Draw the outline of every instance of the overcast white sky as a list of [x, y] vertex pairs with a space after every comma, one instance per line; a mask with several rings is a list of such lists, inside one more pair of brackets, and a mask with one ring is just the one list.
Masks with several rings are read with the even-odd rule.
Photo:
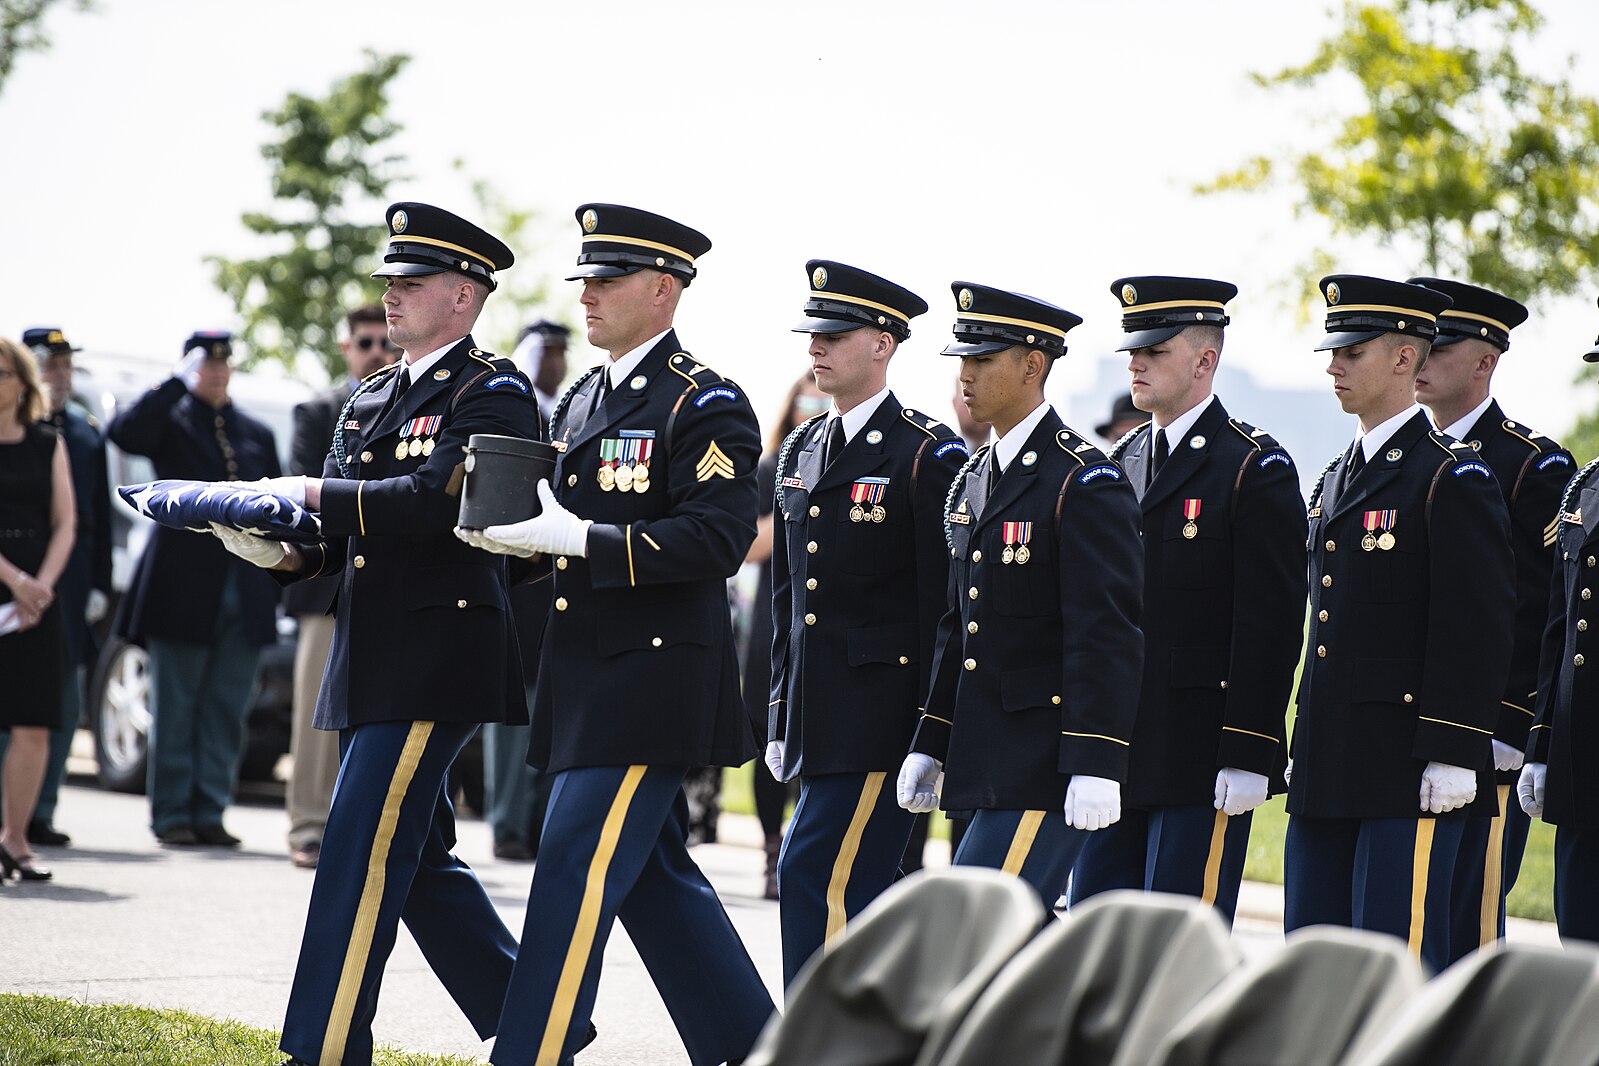
[[[1089, 388], [1092, 361], [1110, 352], [1121, 329], [1109, 281], [1125, 273], [1190, 273], [1238, 283], [1225, 361], [1277, 386], [1323, 388], [1319, 315], [1301, 321], [1294, 308], [1316, 281], [1297, 270], [1317, 243], [1338, 252], [1342, 270], [1402, 277], [1417, 271], [1410, 250], [1328, 240], [1319, 219], [1294, 220], [1287, 195], [1195, 197], [1192, 186], [1256, 153], [1315, 142], [1348, 95], [1258, 90], [1246, 76], [1304, 60], [1331, 25], [1326, 4], [1256, 0], [1122, 4], [917, 2], [476, 4], [287, 0], [247, 5], [217, 0], [100, 0], [94, 15], [59, 9], [49, 19], [53, 50], [24, 57], [0, 97], [0, 136], [9, 158], [0, 187], [0, 330], [57, 323], [78, 345], [173, 358], [191, 330], [238, 323], [202, 257], [256, 253], [238, 216], [270, 207], [261, 116], [292, 90], [316, 94], [361, 65], [363, 47], [414, 56], [391, 93], [408, 176], [391, 193], [471, 212], [468, 180], [479, 177], [544, 219], [533, 245], [517, 247], [516, 276], [559, 279], [578, 249], [573, 207], [588, 200], [631, 203], [702, 228], [715, 242], [679, 315], [680, 334], [696, 355], [747, 386], [764, 421], [805, 364], [803, 339], [788, 332], [806, 296], [805, 259], [831, 257], [872, 269], [919, 291], [933, 306], [895, 360], [892, 382], [906, 401], [945, 414], [955, 363], [937, 356], [954, 314], [948, 284], [958, 278], [1034, 293], [1084, 316], [1050, 390], [1063, 403]], [[1547, 304], [1521, 330], [1495, 383], [1509, 414], [1558, 435], [1595, 397], [1567, 386], [1599, 323], [1591, 295]], [[1549, 23], [1538, 49], [1545, 64], [1581, 48], [1572, 77], [1582, 90], [1599, 96], [1599, 6], [1588, 0], [1542, 0]], [[554, 279], [549, 314], [574, 320], [576, 288]], [[514, 336], [480, 334], [479, 341], [507, 352]], [[1233, 412], [1270, 429], [1271, 411]]]

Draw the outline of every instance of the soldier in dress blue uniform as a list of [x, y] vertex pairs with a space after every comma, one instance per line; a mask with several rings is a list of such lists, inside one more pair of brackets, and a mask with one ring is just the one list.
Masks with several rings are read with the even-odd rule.
[[[1554, 909], [1561, 938], [1599, 941], [1599, 804], [1595, 804], [1593, 768], [1599, 765], [1599, 734], [1589, 721], [1599, 700], [1592, 680], [1599, 665], [1594, 644], [1595, 593], [1599, 580], [1599, 458], [1588, 462], [1568, 483], [1559, 502], [1555, 530], [1555, 556], [1549, 612], [1539, 663], [1535, 724], [1531, 729], [1517, 788], [1519, 805], [1526, 814], [1556, 825], [1555, 848]], [[1582, 356], [1587, 362], [1599, 362], [1599, 342]]]
[[900, 808], [885, 778], [898, 771], [914, 731], [927, 687], [935, 632], [945, 609], [949, 558], [943, 535], [943, 504], [951, 481], [968, 455], [955, 430], [900, 403], [886, 384], [889, 362], [928, 304], [902, 287], [864, 270], [822, 259], [805, 264], [812, 290], [796, 332], [807, 333], [817, 388], [833, 397], [833, 409], [800, 425], [785, 440], [778, 459], [776, 495], [782, 525], [773, 542], [773, 663], [766, 763], [778, 781], [801, 778], [801, 792], [779, 862], [785, 984], [790, 984], [808, 958], [893, 881], [916, 816]]
[[897, 781], [898, 801], [912, 811], [932, 810], [938, 803], [937, 778], [944, 771], [943, 807], [976, 812], [954, 858], [956, 864], [999, 868], [1024, 878], [1052, 905], [1087, 836], [1119, 819], [1143, 658], [1143, 639], [1138, 627], [1143, 579], [1138, 500], [1121, 467], [1063, 423], [1043, 396], [1045, 378], [1079, 316], [1041, 300], [971, 283], [955, 282], [955, 338], [943, 354], [961, 357], [961, 390], [974, 418], [992, 424], [997, 440], [973, 454], [951, 486], [946, 502], [946, 539], [951, 558], [948, 609], [939, 624], [927, 703]]
[[366, 378], [345, 403], [322, 478], [283, 478], [271, 486], [321, 514], [324, 540], [297, 548], [213, 526], [229, 549], [274, 571], [284, 581], [340, 573], [334, 638], [313, 724], [340, 732], [341, 771], [326, 825], [281, 1044], [293, 1065], [363, 1066], [372, 1060], [372, 1019], [384, 967], [402, 919], [432, 968], [482, 1038], [494, 1035], [517, 947], [474, 872], [452, 854], [456, 830], [445, 778], [453, 760], [481, 723], [526, 721], [519, 650], [510, 613], [505, 559], [461, 545], [453, 535], [467, 439], [476, 432], [540, 440], [542, 432], [530, 385], [509, 361], [479, 351], [469, 332], [512, 254], [505, 244], [466, 220], [434, 206], [402, 201], [388, 208], [389, 243], [380, 269], [390, 337], [405, 352], [402, 360]]
[[578, 379], [558, 404], [550, 425], [556, 451], [555, 486], [540, 482], [541, 515], [526, 522], [460, 535], [493, 550], [530, 557], [553, 576], [554, 604], [545, 631], [535, 692], [529, 762], [552, 777], [522, 941], [538, 947], [518, 959], [491, 1061], [504, 1066], [565, 1064], [594, 1035], [590, 1023], [605, 944], [614, 920], [620, 919], [659, 989], [695, 1066], [743, 1060], [774, 1007], [714, 890], [686, 851], [687, 807], [681, 786], [690, 767], [742, 765], [757, 752], [740, 692], [726, 583], [744, 558], [755, 534], [759, 429], [743, 390], [685, 351], [671, 326], [676, 308], [710, 242], [703, 234], [658, 214], [597, 202], [576, 209], [584, 238], [573, 280], [581, 280], [588, 341], [611, 356]]
[[1306, 589], [1305, 510], [1297, 471], [1289, 455], [1267, 432], [1231, 418], [1211, 390], [1235, 285], [1209, 279], [1153, 276], [1120, 278], [1110, 288], [1121, 302], [1133, 400], [1153, 421], [1126, 434], [1112, 450], [1141, 500], [1144, 534], [1144, 669], [1122, 821], [1089, 837], [1072, 875], [1072, 902], [1118, 887], [1196, 895], [1232, 919], [1242, 876], [1253, 810], [1282, 787], [1284, 716], [1300, 651]]
[[1450, 885], [1468, 806], [1476, 799], [1491, 813], [1493, 790], [1491, 741], [1509, 666], [1515, 597], [1508, 514], [1492, 471], [1470, 446], [1435, 431], [1415, 399], [1414, 378], [1423, 367], [1449, 296], [1428, 288], [1353, 274], [1323, 277], [1327, 334], [1317, 349], [1332, 352], [1328, 368], [1340, 406], [1360, 420], [1353, 447], [1328, 464], [1309, 501], [1311, 621], [1293, 734], [1285, 863], [1285, 929], [1328, 923], [1375, 930], [1405, 938], [1412, 953], [1437, 969], [1448, 963]]
[[[213, 540], [158, 525], [141, 557], [113, 627], [119, 637], [147, 648], [151, 660], [152, 720], [147, 778], [152, 831], [163, 844], [236, 846], [240, 841], [223, 827], [223, 813], [230, 802], [244, 748], [246, 718], [261, 650], [276, 640], [275, 612], [280, 593], [270, 578], [232, 558]], [[202, 330], [186, 340], [178, 372], [112, 419], [108, 437], [125, 451], [150, 458], [159, 479], [252, 480], [282, 473], [271, 428], [238, 409], [229, 398], [231, 334]]]
[[1517, 879], [1530, 823], [1512, 793], [1534, 715], [1540, 642], [1547, 621], [1556, 525], [1561, 495], [1575, 468], [1571, 456], [1556, 442], [1524, 424], [1506, 418], [1491, 392], [1491, 377], [1510, 344], [1510, 331], [1527, 319], [1528, 311], [1521, 303], [1485, 288], [1443, 279], [1416, 276], [1409, 281], [1445, 293], [1454, 303], [1440, 315], [1432, 351], [1416, 380], [1416, 395], [1442, 432], [1468, 444], [1495, 473], [1508, 510], [1515, 563], [1515, 613], [1511, 665], [1494, 726], [1492, 745], [1497, 781], [1494, 810], [1467, 819], [1455, 867], [1451, 959], [1458, 959], [1504, 935], [1504, 899]]

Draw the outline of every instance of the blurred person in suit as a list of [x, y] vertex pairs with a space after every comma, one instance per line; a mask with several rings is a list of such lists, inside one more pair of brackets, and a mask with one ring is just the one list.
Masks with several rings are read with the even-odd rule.
[[[292, 767], [284, 801], [289, 819], [288, 842], [293, 865], [308, 869], [316, 866], [339, 766], [338, 735], [312, 726], [317, 696], [332, 640], [334, 603], [339, 583], [336, 575], [326, 575], [291, 585], [283, 591], [284, 610], [297, 618], [298, 636], [293, 675], [294, 683], [290, 754]], [[293, 409], [291, 474], [320, 476], [343, 406], [359, 383], [395, 360], [400, 350], [389, 340], [383, 305], [374, 303], [355, 308], [344, 316], [340, 348], [346, 371], [344, 378]]]
[[[217, 540], [158, 525], [140, 559], [114, 626], [118, 636], [145, 647], [150, 655], [152, 717], [147, 775], [152, 831], [163, 845], [237, 846], [240, 841], [223, 826], [223, 815], [232, 798], [245, 740], [245, 722], [261, 650], [276, 639], [277, 588], [270, 578], [229, 554]], [[174, 374], [113, 418], [108, 435], [123, 451], [151, 458], [158, 478], [217, 481], [252, 480], [282, 474], [271, 428], [235, 407], [230, 398], [232, 339], [228, 332], [200, 331], [185, 340], [182, 359]]]
[[0, 674], [6, 694], [0, 702], [0, 730], [10, 733], [0, 793], [0, 881], [16, 876], [26, 880], [48, 880], [52, 873], [36, 865], [26, 836], [48, 760], [49, 732], [60, 725], [63, 645], [62, 614], [55, 592], [72, 553], [76, 513], [67, 448], [52, 427], [41, 423], [47, 403], [32, 351], [0, 337]]

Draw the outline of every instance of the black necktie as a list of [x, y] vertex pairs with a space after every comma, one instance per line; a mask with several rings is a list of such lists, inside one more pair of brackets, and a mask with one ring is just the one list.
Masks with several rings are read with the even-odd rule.
[[589, 414], [591, 418], [600, 409], [610, 392], [610, 378], [608, 369], [601, 372], [599, 386], [595, 391]]
[[409, 367], [401, 368], [398, 376], [398, 380], [393, 396], [393, 400], [396, 404], [401, 399], [410, 386]]
[[847, 443], [841, 417], [830, 418], [828, 433], [824, 447], [824, 472], [836, 460], [845, 448]]
[[1346, 485], [1350, 484], [1358, 476], [1365, 466], [1365, 453], [1363, 445], [1357, 441], [1353, 449], [1353, 453], [1348, 466], [1348, 472], [1345, 481]]
[[1151, 462], [1149, 468], [1149, 482], [1152, 482], [1162, 466], [1169, 456], [1169, 447], [1165, 430], [1155, 430], [1156, 441]]

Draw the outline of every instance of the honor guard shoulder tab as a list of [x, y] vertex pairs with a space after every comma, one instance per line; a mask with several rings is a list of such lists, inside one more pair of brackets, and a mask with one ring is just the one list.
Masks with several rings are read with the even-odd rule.
[[908, 407], [901, 410], [902, 418], [912, 426], [936, 440], [948, 436], [953, 436], [954, 432], [938, 420]]
[[1281, 446], [1266, 430], [1259, 429], [1235, 418], [1229, 419], [1229, 425], [1239, 434], [1257, 451], [1266, 451], [1281, 450]]
[[1152, 423], [1147, 421], [1129, 430], [1118, 440], [1112, 446], [1108, 454], [1113, 459], [1119, 461], [1127, 448], [1138, 434]]
[[1059, 448], [1082, 466], [1095, 462], [1108, 460], [1106, 454], [1092, 444], [1069, 429], [1063, 429], [1057, 432], [1055, 440]]

